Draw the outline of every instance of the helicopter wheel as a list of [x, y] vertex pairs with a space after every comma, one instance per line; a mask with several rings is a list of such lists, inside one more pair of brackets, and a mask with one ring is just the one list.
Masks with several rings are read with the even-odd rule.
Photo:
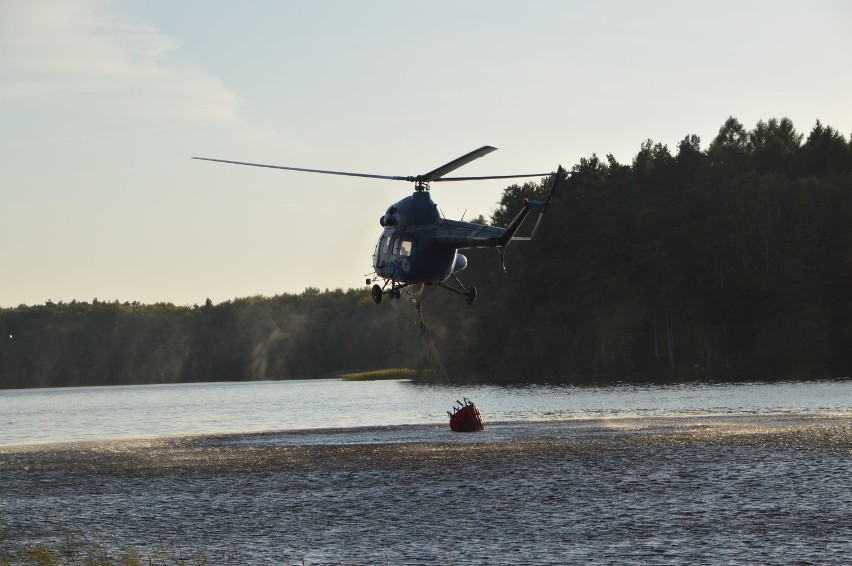
[[374, 284], [371, 291], [372, 298], [376, 304], [381, 303], [383, 294], [381, 288], [378, 284]]
[[477, 295], [477, 290], [475, 286], [472, 286], [468, 288], [466, 295], [466, 301], [468, 305], [473, 305], [476, 299]]

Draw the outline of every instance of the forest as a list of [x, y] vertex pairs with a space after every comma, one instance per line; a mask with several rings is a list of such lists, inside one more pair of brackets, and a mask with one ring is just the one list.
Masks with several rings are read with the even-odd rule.
[[[424, 302], [424, 316], [451, 381], [525, 383], [536, 382], [581, 383], [697, 380], [759, 380], [845, 378], [852, 375], [852, 140], [819, 120], [805, 136], [786, 118], [761, 121], [750, 131], [732, 116], [703, 150], [698, 136], [688, 135], [673, 149], [647, 139], [629, 164], [593, 155], [572, 166], [534, 241], [507, 246], [505, 273], [495, 250], [468, 250], [469, 267], [459, 276], [480, 289], [477, 302], [469, 308], [461, 297], [438, 290]], [[329, 377], [344, 372], [399, 367], [417, 368], [424, 381], [432, 380], [411, 301], [385, 301], [376, 306], [366, 288], [353, 290], [306, 289], [303, 293], [240, 298], [218, 304], [183, 306], [95, 300], [0, 308], [0, 388]], [[523, 197], [543, 198], [553, 179], [507, 187], [491, 218], [478, 221], [504, 226], [520, 207]]]

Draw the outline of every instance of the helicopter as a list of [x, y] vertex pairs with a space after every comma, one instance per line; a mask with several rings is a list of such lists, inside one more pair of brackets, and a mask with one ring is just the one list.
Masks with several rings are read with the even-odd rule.
[[[200, 157], [194, 159], [231, 164], [324, 174], [384, 179], [411, 182], [415, 185], [413, 194], [390, 206], [379, 221], [383, 229], [375, 248], [373, 256], [374, 274], [366, 279], [366, 285], [371, 286], [371, 297], [378, 305], [386, 295], [392, 299], [400, 299], [402, 290], [419, 295], [426, 286], [443, 288], [465, 297], [467, 304], [472, 306], [477, 296], [476, 286], [465, 287], [456, 274], [467, 267], [467, 259], [459, 249], [495, 247], [505, 268], [504, 248], [514, 241], [529, 241], [534, 237], [546, 210], [550, 207], [558, 184], [566, 174], [560, 165], [553, 177], [553, 183], [548, 198], [544, 201], [523, 200], [523, 207], [506, 227], [497, 227], [443, 218], [429, 192], [429, 183], [434, 182], [485, 180], [548, 176], [552, 173], [543, 173], [466, 177], [444, 177], [449, 173], [497, 149], [491, 146], [483, 146], [425, 174], [413, 176], [395, 176], [314, 169], [264, 164]], [[525, 237], [515, 236], [525, 219], [535, 209], [541, 211], [531, 234]]]

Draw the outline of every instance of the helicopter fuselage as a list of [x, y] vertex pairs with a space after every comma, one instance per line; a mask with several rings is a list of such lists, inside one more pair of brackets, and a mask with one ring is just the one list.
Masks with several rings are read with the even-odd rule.
[[460, 255], [455, 247], [444, 245], [435, 240], [435, 236], [442, 222], [437, 206], [426, 191], [419, 191], [389, 207], [385, 215], [381, 217], [380, 222], [384, 229], [376, 245], [373, 257], [373, 266], [377, 275], [385, 279], [407, 283], [432, 283], [443, 282], [453, 274], [465, 268], [467, 264], [466, 256]]

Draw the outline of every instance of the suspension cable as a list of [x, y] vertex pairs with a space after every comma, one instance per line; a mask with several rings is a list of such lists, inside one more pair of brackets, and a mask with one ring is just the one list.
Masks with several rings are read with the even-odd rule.
[[441, 360], [436, 347], [423, 317], [421, 301], [417, 301], [415, 309], [416, 310], [415, 323], [418, 327], [420, 331], [420, 338], [423, 345], [425, 355], [434, 377], [438, 383], [449, 383], [449, 377], [445, 367]]

